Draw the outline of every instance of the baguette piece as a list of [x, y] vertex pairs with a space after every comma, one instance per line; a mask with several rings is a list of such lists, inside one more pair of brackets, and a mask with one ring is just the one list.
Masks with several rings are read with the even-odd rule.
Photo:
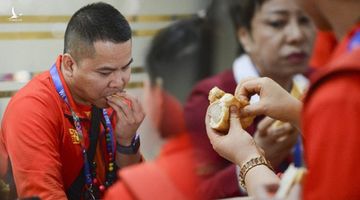
[[[210, 123], [210, 127], [218, 131], [223, 133], [227, 133], [229, 129], [230, 124], [229, 120], [230, 116], [229, 108], [233, 105], [240, 109], [244, 107], [249, 104], [249, 102], [240, 100], [229, 93], [226, 93], [222, 90], [217, 87], [214, 87], [214, 88], [210, 90], [208, 98], [210, 103], [209, 107]], [[245, 118], [241, 118], [240, 120], [241, 124], [244, 129], [251, 125], [253, 121], [254, 117], [249, 117]]]

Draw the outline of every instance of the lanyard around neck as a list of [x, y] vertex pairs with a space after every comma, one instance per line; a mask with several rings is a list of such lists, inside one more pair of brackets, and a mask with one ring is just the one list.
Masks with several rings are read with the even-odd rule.
[[[50, 73], [56, 89], [59, 95], [65, 102], [69, 108], [71, 112], [75, 127], [80, 140], [80, 143], [84, 160], [84, 172], [86, 180], [86, 183], [91, 186], [92, 182], [92, 177], [90, 172], [90, 168], [86, 151], [81, 123], [79, 118], [73, 110], [70, 105], [69, 100], [67, 96], [56, 67], [56, 63], [50, 68]], [[113, 131], [110, 119], [106, 110], [107, 109], [102, 109], [103, 114], [105, 121], [106, 126], [105, 129], [108, 129], [109, 135], [109, 145], [107, 145], [108, 151], [113, 153], [111, 154], [115, 156], [115, 149], [113, 143]]]

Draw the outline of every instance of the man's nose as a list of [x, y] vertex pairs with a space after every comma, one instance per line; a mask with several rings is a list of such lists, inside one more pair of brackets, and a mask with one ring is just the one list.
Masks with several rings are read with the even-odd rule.
[[109, 83], [109, 87], [114, 88], [123, 88], [125, 83], [125, 79], [123, 73], [122, 73], [119, 71], [114, 71], [112, 74], [111, 79]]

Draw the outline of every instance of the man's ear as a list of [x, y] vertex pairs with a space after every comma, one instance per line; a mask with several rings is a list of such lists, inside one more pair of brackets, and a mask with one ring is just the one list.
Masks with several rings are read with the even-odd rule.
[[251, 52], [252, 48], [252, 43], [253, 43], [250, 31], [247, 29], [243, 27], [237, 30], [237, 35], [238, 39], [246, 53], [247, 53]]
[[62, 60], [62, 67], [64, 75], [64, 76], [71, 77], [73, 76], [74, 65], [76, 65], [75, 61], [70, 54], [66, 53], [64, 55], [63, 53]]

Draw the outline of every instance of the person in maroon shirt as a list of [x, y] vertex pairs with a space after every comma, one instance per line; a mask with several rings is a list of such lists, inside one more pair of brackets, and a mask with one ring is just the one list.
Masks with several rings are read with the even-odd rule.
[[[230, 6], [232, 16], [236, 29], [236, 36], [240, 44], [240, 56], [235, 60], [232, 68], [198, 83], [193, 89], [185, 105], [185, 114], [187, 126], [196, 145], [196, 151], [198, 159], [198, 174], [205, 178], [200, 187], [201, 192], [208, 198], [222, 198], [236, 196], [240, 194], [236, 173], [236, 166], [221, 157], [214, 152], [206, 135], [204, 120], [206, 109], [209, 104], [208, 95], [211, 88], [216, 86], [228, 93], [234, 93], [237, 83], [250, 76], [254, 77], [267, 76], [275, 80], [286, 90], [290, 91], [294, 82], [299, 83], [296, 75], [307, 72], [307, 65], [310, 55], [315, 32], [314, 27], [309, 19], [297, 5], [290, 1], [273, 0], [263, 1], [244, 0], [235, 2]], [[274, 120], [260, 116], [255, 121], [247, 130], [254, 135], [256, 141], [265, 151], [273, 165], [279, 171], [283, 171], [291, 159], [290, 153], [297, 138], [297, 130], [287, 123], [277, 128], [272, 125]], [[256, 96], [251, 101], [256, 102]]]

